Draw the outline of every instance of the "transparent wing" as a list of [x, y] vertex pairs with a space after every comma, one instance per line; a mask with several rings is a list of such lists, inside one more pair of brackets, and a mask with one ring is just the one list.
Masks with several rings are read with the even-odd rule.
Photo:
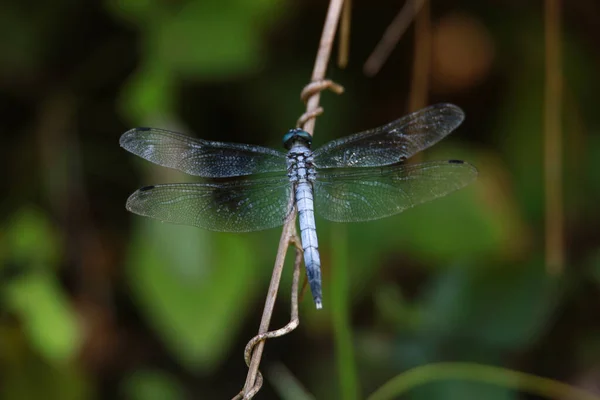
[[248, 175], [256, 173], [275, 172], [286, 170], [285, 153], [276, 150], [254, 145], [208, 141], [191, 137], [171, 131], [151, 128], [135, 128], [124, 133], [120, 139], [120, 145], [128, 151], [156, 164], [167, 167], [174, 168], [189, 174], [209, 178], [218, 178]]
[[381, 127], [332, 141], [314, 151], [314, 164], [320, 168], [373, 167], [394, 164], [409, 158], [416, 153], [429, 147], [441, 140], [461, 124], [464, 119], [464, 114], [460, 108], [451, 104], [437, 104], [412, 113], [402, 118]]
[[194, 183], [157, 185], [144, 187], [133, 193], [127, 201], [126, 208], [133, 213], [158, 219], [165, 222], [195, 226], [209, 230], [227, 232], [246, 232], [262, 230], [282, 225], [293, 206], [291, 185], [287, 176], [271, 178], [236, 179], [218, 183]]
[[330, 169], [317, 171], [317, 178], [314, 183], [315, 201], [315, 209], [320, 215], [329, 220], [339, 222], [353, 222], [379, 219], [399, 213], [409, 208], [446, 195], [471, 183], [477, 177], [477, 170], [469, 164], [459, 160], [450, 160], [409, 165], [399, 164], [382, 167], [351, 169]]

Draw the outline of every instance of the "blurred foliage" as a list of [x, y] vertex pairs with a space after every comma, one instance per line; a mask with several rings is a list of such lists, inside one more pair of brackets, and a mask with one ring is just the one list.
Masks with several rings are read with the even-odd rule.
[[251, 284], [260, 259], [253, 257], [252, 244], [236, 236], [229, 235], [216, 242], [207, 237], [208, 233], [189, 227], [158, 225], [144, 220], [132, 244], [132, 256], [127, 265], [131, 266], [129, 273], [132, 291], [139, 299], [140, 306], [146, 312], [149, 319], [181, 362], [193, 369], [210, 370], [221, 360], [239, 326], [244, 321], [239, 317], [246, 312], [249, 296], [258, 294], [259, 286]]
[[5, 286], [3, 292], [4, 301], [8, 309], [20, 317], [23, 323], [24, 331], [27, 335], [32, 346], [51, 363], [64, 363], [75, 357], [81, 344], [82, 336], [77, 321], [77, 316], [54, 274], [60, 256], [58, 252], [60, 248], [56, 237], [58, 233], [42, 213], [30, 208], [24, 208], [14, 214], [6, 229], [6, 250], [4, 268], [11, 263], [29, 268], [22, 275]]
[[127, 380], [123, 388], [123, 394], [125, 398], [135, 400], [139, 399], [146, 400], [177, 400], [185, 398], [184, 392], [179, 384], [175, 381], [174, 377], [168, 375], [160, 371], [138, 370], [131, 376]]
[[141, 46], [142, 57], [138, 71], [132, 78], [124, 94], [124, 108], [133, 119], [142, 120], [156, 113], [162, 114], [176, 111], [176, 89], [181, 79], [197, 79], [205, 81], [225, 80], [240, 74], [246, 74], [260, 67], [263, 36], [261, 27], [269, 24], [277, 13], [278, 0], [245, 1], [239, 0], [218, 2], [192, 1], [180, 3], [159, 2], [143, 2], [112, 0], [107, 3], [111, 12], [139, 29], [143, 42]]
[[[39, 5], [8, 0], [0, 14], [0, 129], [4, 140], [0, 243], [0, 399], [145, 399], [230, 398], [243, 387], [246, 371], [243, 359], [244, 346], [257, 331], [280, 232], [276, 229], [252, 234], [221, 234], [156, 222], [126, 213], [126, 196], [141, 185], [191, 179], [140, 160], [118, 147], [119, 134], [133, 126], [148, 125], [177, 130], [208, 139], [280, 146], [281, 136], [304, 110], [298, 95], [309, 79], [325, 14], [324, 2], [162, 0], [83, 2], [64, 0]], [[463, 361], [509, 368], [564, 381], [600, 395], [600, 236], [598, 232], [600, 191], [600, 119], [596, 109], [599, 36], [595, 24], [600, 8], [592, 1], [564, 2], [564, 158], [566, 264], [564, 275], [550, 276], [544, 267], [545, 204], [543, 159], [544, 43], [543, 5], [514, 2], [491, 4], [468, 0], [451, 4], [432, 3], [432, 56], [428, 102], [448, 101], [458, 104], [468, 115], [462, 127], [418, 159], [465, 159], [480, 169], [478, 183], [450, 196], [380, 221], [343, 225], [317, 218], [324, 279], [324, 310], [316, 312], [307, 292], [300, 308], [300, 327], [290, 335], [267, 342], [263, 366], [266, 382], [259, 398], [364, 398], [392, 378], [405, 379], [398, 387], [410, 388], [410, 368], [446, 361]], [[386, 123], [406, 113], [410, 90], [414, 32], [408, 31], [378, 76], [370, 80], [362, 75], [361, 65], [400, 6], [395, 2], [353, 2], [350, 66], [344, 72], [331, 65], [327, 75], [347, 88], [343, 96], [321, 95], [326, 113], [317, 120], [315, 144]], [[518, 399], [517, 386], [494, 386], [472, 379], [440, 380], [454, 371], [448, 363], [444, 371], [432, 367], [403, 398], [420, 399], [457, 398]], [[292, 254], [286, 264], [272, 328], [288, 322]], [[482, 368], [473, 371], [502, 377], [504, 372]]]

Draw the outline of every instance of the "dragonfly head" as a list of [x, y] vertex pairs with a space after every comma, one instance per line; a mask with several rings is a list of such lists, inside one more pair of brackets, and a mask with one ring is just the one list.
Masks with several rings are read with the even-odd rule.
[[290, 150], [293, 145], [297, 142], [301, 142], [310, 147], [312, 140], [312, 136], [307, 132], [299, 128], [295, 128], [288, 131], [283, 137], [283, 144], [286, 149]]

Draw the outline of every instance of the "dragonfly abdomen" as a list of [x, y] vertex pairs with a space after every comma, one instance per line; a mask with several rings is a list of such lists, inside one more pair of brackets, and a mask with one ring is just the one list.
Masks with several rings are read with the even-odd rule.
[[316, 308], [318, 309], [322, 308], [320, 258], [318, 248], [318, 242], [315, 222], [313, 197], [311, 184], [307, 182], [302, 182], [297, 185], [295, 192], [301, 234], [301, 238], [308, 281], [311, 289]]

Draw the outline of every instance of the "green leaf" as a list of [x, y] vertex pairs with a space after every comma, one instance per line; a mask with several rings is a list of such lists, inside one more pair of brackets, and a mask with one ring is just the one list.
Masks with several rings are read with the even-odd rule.
[[176, 4], [161, 2], [124, 2], [107, 1], [107, 7], [116, 16], [136, 25], [141, 34], [142, 66], [132, 77], [125, 92], [123, 109], [134, 120], [147, 120], [149, 116], [174, 113], [175, 91], [180, 79], [196, 79], [213, 80], [251, 72], [258, 68], [263, 57], [261, 50], [265, 26], [279, 13], [278, 0], [249, 1], [239, 1], [219, 2], [190, 1]]
[[185, 76], [209, 78], [223, 77], [248, 71], [257, 67], [260, 57], [260, 51], [261, 37], [260, 32], [247, 16], [241, 13], [238, 7], [226, 10], [213, 8], [205, 2], [189, 2], [183, 10], [174, 17], [167, 19], [157, 26], [157, 30], [149, 32], [148, 39], [148, 49], [151, 60], [164, 62], [169, 69]]
[[48, 360], [53, 363], [61, 363], [72, 359], [77, 353], [81, 346], [83, 338], [77, 319], [77, 314], [71, 307], [68, 299], [54, 276], [46, 273], [31, 273], [8, 284], [5, 293], [6, 300], [11, 310], [21, 318], [26, 333], [30, 340], [33, 347]]
[[173, 114], [176, 107], [175, 100], [175, 82], [171, 71], [162, 64], [158, 62], [144, 64], [132, 77], [125, 86], [121, 94], [120, 104], [123, 112], [135, 121], [145, 121], [156, 119], [161, 116]]
[[172, 113], [174, 109], [172, 102], [175, 97], [174, 89], [177, 84], [177, 78], [187, 77], [206, 78], [225, 77], [250, 71], [258, 67], [261, 56], [260, 48], [262, 41], [261, 25], [272, 19], [277, 1], [270, 0], [259, 2], [239, 2], [238, 4], [197, 2], [186, 2], [182, 5], [171, 5], [159, 2], [107, 2], [107, 7], [117, 16], [137, 25], [142, 34], [142, 67], [133, 75], [124, 95], [124, 109], [131, 118], [143, 120], [154, 114]]
[[[10, 261], [24, 267], [43, 268], [49, 268], [57, 263], [61, 255], [60, 248], [61, 250], [60, 236], [57, 230], [51, 223], [45, 214], [33, 207], [25, 206], [15, 212], [7, 223], [4, 230], [5, 234], [5, 240], [0, 242], [0, 260], [5, 260], [10, 259]], [[1, 266], [6, 263], [0, 263]]]
[[242, 235], [215, 234], [192, 227], [164, 224], [144, 219], [136, 227], [128, 265], [128, 277], [139, 306], [175, 356], [190, 369], [211, 370], [222, 359], [244, 318], [245, 311], [249, 304], [248, 300], [262, 285], [257, 285], [256, 272], [259, 264], [257, 254], [250, 240]]

